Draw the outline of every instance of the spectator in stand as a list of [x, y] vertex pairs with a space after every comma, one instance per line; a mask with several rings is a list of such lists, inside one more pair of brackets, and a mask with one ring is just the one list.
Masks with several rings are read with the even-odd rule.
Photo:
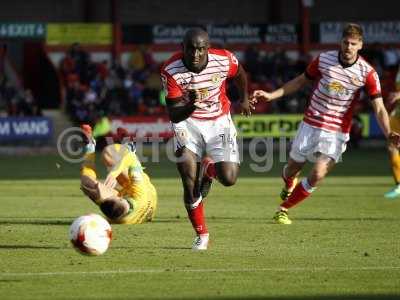
[[17, 116], [18, 114], [18, 109], [19, 97], [17, 89], [8, 81], [7, 81], [5, 85], [4, 94], [4, 98], [6, 103], [7, 111], [8, 116]]
[[28, 89], [24, 91], [19, 103], [19, 115], [30, 116], [41, 116], [42, 112], [38, 104], [34, 98], [31, 90], [29, 89]]
[[260, 57], [259, 50], [254, 47], [256, 46], [252, 45], [245, 50], [244, 55], [244, 67], [249, 76], [252, 81], [256, 80], [256, 82], [261, 75], [262, 75], [262, 71], [260, 67]]
[[74, 59], [70, 56], [69, 52], [66, 52], [64, 57], [63, 58], [60, 62], [60, 66], [59, 66], [62, 79], [65, 84], [67, 83], [68, 79], [71, 74], [76, 74], [76, 65]]
[[89, 80], [88, 76], [89, 64], [90, 60], [89, 55], [86, 51], [84, 51], [79, 43], [75, 43], [73, 44], [72, 44], [68, 52], [68, 54], [74, 62], [75, 64], [76, 69], [75, 70], [79, 76], [81, 82], [87, 84]]
[[109, 73], [108, 66], [108, 62], [105, 60], [101, 61], [103, 62], [97, 64], [97, 73], [100, 79], [103, 81], [106, 79]]

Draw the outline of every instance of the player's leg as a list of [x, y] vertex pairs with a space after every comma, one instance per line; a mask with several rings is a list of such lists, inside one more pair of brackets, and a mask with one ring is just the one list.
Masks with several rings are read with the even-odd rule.
[[84, 137], [84, 144], [83, 148], [84, 154], [80, 172], [81, 186], [80, 188], [87, 197], [97, 204], [99, 198], [99, 194], [97, 188], [97, 178], [95, 166], [95, 150], [96, 144], [94, 139], [92, 136], [92, 130], [90, 125], [85, 124], [81, 126]]
[[[310, 127], [301, 123], [295, 138], [293, 142], [290, 150], [288, 163], [284, 167], [282, 171], [282, 177], [284, 184], [280, 194], [280, 198], [282, 201], [286, 201], [292, 193], [295, 188], [298, 184], [298, 180], [297, 178], [306, 162], [308, 153], [313, 146], [312, 131]], [[274, 221], [279, 224], [291, 224], [291, 221], [288, 216], [287, 209], [283, 208], [279, 206], [273, 218]]]
[[[293, 159], [294, 158], [289, 158], [288, 163], [284, 167], [282, 171], [282, 178], [284, 183], [284, 187], [282, 189], [280, 195], [280, 199], [285, 202], [293, 192], [293, 191], [298, 184], [298, 177], [300, 173], [302, 168], [305, 164], [305, 161], [299, 162]], [[287, 209], [279, 206], [273, 218], [274, 221], [279, 224], [291, 224], [291, 220], [289, 219]]]
[[[239, 151], [237, 141], [237, 132], [230, 115], [224, 115], [214, 121], [214, 120], [205, 126], [204, 134], [206, 141], [206, 151], [209, 156], [207, 170], [205, 173], [209, 179], [216, 178], [219, 182], [225, 186], [231, 186], [236, 183], [239, 173]], [[203, 190], [201, 184], [200, 186], [201, 190]]]
[[231, 186], [235, 184], [238, 176], [239, 174], [239, 163], [235, 162], [227, 161], [221, 161], [216, 163], [215, 162], [215, 166], [217, 178], [219, 182], [225, 186]]
[[[385, 199], [386, 198], [393, 199], [399, 197], [400, 197], [400, 157], [399, 150], [393, 146], [389, 144], [388, 149], [389, 156], [393, 177], [394, 177], [395, 185], [392, 189], [384, 194]], [[391, 116], [390, 119], [390, 125], [392, 130], [396, 132], [400, 132], [400, 120], [399, 118], [395, 116]]]
[[199, 192], [198, 179], [198, 174], [200, 169], [200, 165], [198, 156], [186, 147], [182, 147], [175, 152], [178, 159], [177, 168], [180, 174], [184, 192], [184, 201], [188, 216], [197, 235], [194, 242], [193, 247], [194, 250], [207, 250], [209, 235], [205, 220], [204, 208], [202, 198]]
[[179, 123], [173, 123], [173, 128], [175, 137], [174, 140], [175, 154], [177, 158], [177, 168], [180, 174], [181, 179], [184, 192], [184, 202], [189, 218], [196, 233], [196, 237], [194, 241], [192, 249], [195, 250], [206, 250], [208, 246], [209, 234], [206, 226], [203, 199], [200, 193], [199, 185], [200, 181], [199, 177], [200, 169], [200, 159], [202, 156], [205, 148], [204, 141], [201, 132], [202, 124], [198, 124], [194, 119], [189, 118]]
[[200, 181], [199, 187], [202, 198], [205, 199], [209, 192], [212, 184], [212, 180], [216, 179], [225, 186], [231, 186], [235, 184], [239, 173], [239, 163], [227, 161], [214, 162], [213, 158], [206, 156], [202, 161], [200, 169], [199, 177]]
[[400, 197], [400, 155], [398, 149], [397, 149], [391, 145], [389, 147], [388, 145], [388, 150], [391, 167], [393, 176], [395, 182], [395, 186], [390, 190], [384, 194], [385, 199], [386, 198], [393, 199], [399, 197]]
[[279, 212], [275, 215], [274, 219], [277, 223], [282, 224], [291, 224], [291, 222], [287, 215], [287, 211], [304, 200], [311, 195], [312, 192], [314, 192], [317, 186], [325, 177], [335, 164], [335, 160], [325, 154], [317, 153], [317, 159], [310, 173], [307, 178], [305, 178], [296, 185], [293, 191], [290, 195], [280, 206]]
[[217, 176], [215, 164], [213, 160], [208, 156], [207, 156], [202, 159], [202, 161], [200, 166], [199, 179], [199, 184], [200, 196], [201, 194], [203, 200], [207, 197], [209, 192], [211, 188], [212, 182]]
[[281, 192], [280, 195], [281, 200], [284, 201], [288, 198], [293, 191], [298, 181], [298, 177], [305, 163], [305, 161], [299, 162], [291, 158], [289, 158], [288, 163], [283, 167], [281, 177], [284, 183], [284, 187], [283, 187]]
[[290, 168], [286, 171], [286, 175], [293, 175], [297, 174], [306, 160], [307, 159], [314, 163], [311, 171], [308, 177], [297, 183], [292, 192], [280, 206], [274, 217], [275, 222], [279, 224], [291, 224], [291, 221], [288, 217], [287, 213], [288, 209], [294, 206], [304, 200], [314, 191], [316, 187], [340, 158], [342, 154], [346, 149], [346, 144], [347, 140], [346, 136], [342, 136], [315, 128], [303, 123], [300, 127], [292, 146], [290, 156], [293, 161]]
[[95, 140], [92, 135], [92, 130], [91, 126], [87, 124], [84, 124], [80, 126], [82, 131], [84, 140], [83, 143], [83, 159], [81, 167], [81, 174], [86, 173], [90, 177], [94, 177], [96, 180], [95, 163], [95, 154], [96, 144]]

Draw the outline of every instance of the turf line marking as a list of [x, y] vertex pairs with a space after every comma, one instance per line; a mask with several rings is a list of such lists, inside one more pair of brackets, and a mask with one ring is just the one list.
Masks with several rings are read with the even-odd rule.
[[376, 271], [383, 270], [381, 271], [391, 270], [400, 271], [400, 266], [384, 266], [380, 267], [360, 267], [358, 268], [336, 267], [304, 268], [277, 268], [241, 269], [170, 269], [149, 269], [147, 270], [143, 269], [121, 270], [93, 271], [59, 272], [41, 272], [11, 273], [0, 273], [0, 277], [18, 277], [41, 276], [88, 275], [101, 275], [118, 274], [141, 273], [171, 273], [175, 272], [186, 273], [234, 273], [257, 272], [279, 272], [283, 271], [290, 272], [298, 272], [305, 271], [309, 272], [332, 271]]

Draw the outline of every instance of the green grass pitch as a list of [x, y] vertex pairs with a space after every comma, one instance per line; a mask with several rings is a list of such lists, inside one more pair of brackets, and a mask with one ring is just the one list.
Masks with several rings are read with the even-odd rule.
[[291, 210], [292, 225], [285, 226], [272, 224], [271, 218], [277, 205], [281, 182], [279, 178], [281, 164], [276, 162], [270, 172], [261, 174], [251, 172], [248, 158], [242, 165], [242, 173], [236, 186], [227, 189], [215, 183], [206, 203], [206, 211], [212, 244], [207, 252], [193, 253], [190, 248], [194, 236], [182, 204], [180, 182], [174, 165], [165, 161], [146, 165], [159, 192], [159, 207], [156, 220], [152, 223], [134, 226], [124, 225], [113, 225], [114, 238], [108, 252], [98, 257], [86, 257], [74, 251], [68, 240], [68, 228], [74, 218], [89, 212], [99, 212], [95, 206], [80, 193], [78, 176], [79, 166], [67, 164], [54, 155], [16, 158], [0, 157], [1, 172], [0, 177], [0, 299], [247, 299], [400, 299], [400, 200], [386, 200], [382, 196], [393, 184], [385, 150], [350, 151], [317, 191], [301, 205]]

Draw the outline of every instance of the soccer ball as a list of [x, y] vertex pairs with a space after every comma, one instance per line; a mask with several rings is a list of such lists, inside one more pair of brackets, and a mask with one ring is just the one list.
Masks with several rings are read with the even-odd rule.
[[73, 246], [76, 250], [82, 254], [91, 255], [97, 256], [105, 253], [109, 246], [110, 242], [112, 238], [112, 230], [110, 225], [104, 218], [99, 215], [95, 214], [89, 214], [80, 217], [74, 220], [70, 227], [69, 234], [71, 242]]

